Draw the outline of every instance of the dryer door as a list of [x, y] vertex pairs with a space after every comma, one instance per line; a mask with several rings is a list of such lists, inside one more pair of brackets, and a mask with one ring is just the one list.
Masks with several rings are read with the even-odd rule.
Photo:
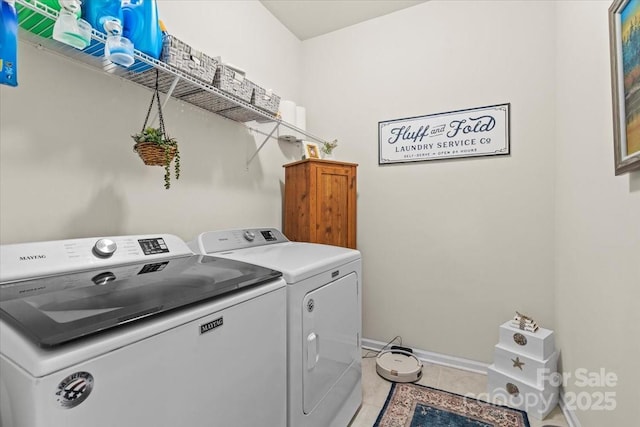
[[352, 273], [309, 293], [305, 296], [302, 307], [303, 347], [302, 357], [303, 375], [303, 408], [305, 414], [309, 414], [330, 391], [349, 369], [358, 369], [356, 362], [360, 359], [358, 336], [359, 331], [357, 274]]

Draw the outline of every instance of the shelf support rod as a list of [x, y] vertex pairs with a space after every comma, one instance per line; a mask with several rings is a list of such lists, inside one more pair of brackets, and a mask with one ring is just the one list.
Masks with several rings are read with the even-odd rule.
[[247, 164], [247, 170], [250, 164], [270, 138], [271, 138], [275, 131], [279, 128], [280, 124], [278, 121], [275, 126], [271, 131], [266, 137], [262, 143], [248, 160], [246, 166]]
[[277, 140], [279, 138], [275, 136], [274, 137], [273, 132], [269, 133], [265, 132], [250, 126], [245, 125], [248, 130], [249, 128], [249, 130], [265, 136], [268, 138], [270, 137]]
[[172, 95], [172, 94], [176, 87], [181, 77], [176, 75], [166, 95], [166, 97], [163, 103], [162, 107], [164, 108], [167, 104]]
[[[180, 79], [180, 76], [175, 76], [175, 77], [170, 86], [168, 91], [165, 96], [165, 98], [162, 104], [162, 109], [164, 109], [171, 98], [171, 96], [177, 85]], [[154, 125], [157, 119], [159, 114], [157, 110], [151, 122], [151, 128]]]

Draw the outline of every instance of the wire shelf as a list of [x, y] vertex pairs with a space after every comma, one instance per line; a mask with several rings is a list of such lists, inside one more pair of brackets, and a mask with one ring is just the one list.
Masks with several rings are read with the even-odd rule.
[[158, 60], [137, 50], [134, 50], [134, 64], [127, 68], [122, 67], [111, 62], [104, 57], [104, 48], [106, 41], [106, 35], [92, 28], [91, 44], [82, 51], [50, 38], [58, 12], [37, 0], [16, 0], [20, 25], [19, 35], [21, 39], [30, 43], [107, 73], [123, 78], [151, 89], [155, 88], [157, 69], [159, 91], [169, 96], [234, 121], [243, 123], [255, 120], [259, 122], [276, 122], [276, 127], [283, 126], [299, 133], [315, 141], [324, 142], [324, 140], [281, 120], [274, 114], [257, 108], [249, 103], [233, 97], [213, 86], [205, 83], [164, 62]]

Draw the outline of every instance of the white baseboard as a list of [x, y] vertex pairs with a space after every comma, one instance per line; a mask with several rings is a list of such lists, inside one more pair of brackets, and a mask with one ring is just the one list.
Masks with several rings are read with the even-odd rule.
[[570, 427], [581, 427], [581, 424], [577, 417], [576, 413], [572, 409], [567, 407], [564, 398], [564, 394], [561, 390], [559, 401], [559, 405]]
[[[486, 375], [487, 373], [489, 364], [467, 359], [413, 348], [413, 354], [421, 361], [438, 365], [450, 367], [467, 371]], [[559, 398], [559, 405], [570, 427], [582, 427], [574, 411], [566, 406], [564, 399], [564, 395], [561, 391]], [[386, 343], [364, 338], [361, 340], [363, 349], [375, 351], [379, 351], [388, 344]]]
[[[463, 370], [486, 375], [489, 364], [453, 356], [446, 355], [413, 348], [413, 354], [419, 359], [424, 362], [450, 367]], [[375, 351], [379, 351], [388, 343], [386, 343], [364, 338], [361, 340], [363, 348]]]

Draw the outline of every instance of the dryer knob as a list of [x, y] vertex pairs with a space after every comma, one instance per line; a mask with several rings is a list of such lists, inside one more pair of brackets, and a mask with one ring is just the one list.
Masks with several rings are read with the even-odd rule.
[[99, 239], [95, 244], [93, 248], [93, 253], [98, 257], [103, 258], [107, 258], [112, 256], [116, 252], [117, 247], [116, 243], [112, 240], [108, 239]]
[[244, 233], [244, 237], [247, 241], [252, 242], [255, 238], [255, 233], [254, 233], [250, 231], [245, 231]]

